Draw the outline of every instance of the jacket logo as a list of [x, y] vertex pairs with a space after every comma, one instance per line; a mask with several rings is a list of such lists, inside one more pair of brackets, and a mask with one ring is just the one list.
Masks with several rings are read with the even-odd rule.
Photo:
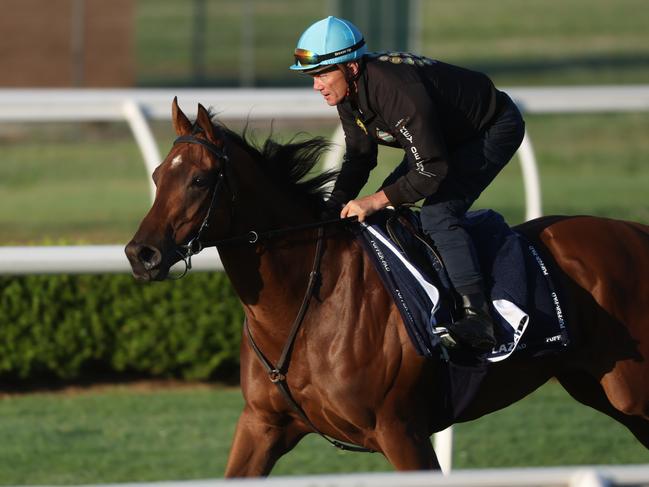
[[413, 143], [413, 137], [411, 134], [403, 124], [399, 130], [400, 132], [408, 142]]
[[419, 174], [426, 177], [436, 177], [436, 174], [425, 170], [421, 155], [419, 153], [418, 149], [413, 142], [414, 138], [407, 128], [406, 124], [409, 119], [407, 118], [398, 121], [395, 126], [399, 128], [399, 131], [404, 138], [411, 144], [409, 149], [415, 161], [415, 171]]
[[357, 127], [358, 125], [367, 136], [368, 134], [367, 130], [366, 128], [362, 121], [361, 121], [359, 117], [356, 117], [355, 122], [356, 120]]
[[[418, 161], [417, 163], [416, 161], [416, 171], [421, 175], [427, 177], [436, 177], [436, 174], [425, 170], [422, 162]], [[415, 147], [413, 153], [416, 159], [420, 158], [418, 153], [417, 152]]]
[[406, 117], [398, 120], [395, 124], [395, 128], [398, 130], [409, 122], [410, 118], [411, 117]]
[[392, 133], [385, 131], [382, 130], [377, 127], [376, 130], [376, 137], [388, 143], [393, 143], [397, 140], [396, 139]]
[[400, 64], [404, 63], [410, 65], [415, 65], [420, 67], [434, 65], [437, 61], [416, 54], [405, 52], [382, 52], [378, 53], [371, 53], [370, 55], [380, 61], [384, 62], [388, 61], [394, 64]]

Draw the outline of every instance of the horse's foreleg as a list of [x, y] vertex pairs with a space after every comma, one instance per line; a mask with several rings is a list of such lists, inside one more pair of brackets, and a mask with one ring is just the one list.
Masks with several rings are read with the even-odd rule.
[[395, 469], [403, 471], [408, 470], [441, 470], [441, 468], [429, 437], [407, 434], [394, 431], [379, 435], [378, 439], [382, 452], [389, 462], [393, 465]]
[[246, 408], [242, 413], [237, 424], [225, 472], [225, 477], [240, 477], [265, 476], [269, 474], [278, 459], [296, 445], [305, 433], [291, 421], [287, 420], [284, 425], [277, 421], [270, 420]]

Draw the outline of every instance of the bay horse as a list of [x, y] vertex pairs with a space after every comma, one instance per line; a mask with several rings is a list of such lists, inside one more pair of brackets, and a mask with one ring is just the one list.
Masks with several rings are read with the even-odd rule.
[[[417, 355], [393, 301], [352, 233], [336, 224], [317, 224], [325, 192], [321, 187], [333, 177], [326, 173], [304, 180], [327, 145], [322, 138], [281, 145], [269, 139], [261, 150], [253, 147], [244, 138], [212, 121], [210, 113], [200, 104], [196, 121], [192, 124], [173, 99], [172, 122], [178, 137], [168, 155], [152, 175], [157, 187], [156, 199], [125, 250], [136, 278], [142, 280], [165, 280], [172, 264], [190, 256], [208, 242], [215, 242], [227, 273], [246, 313], [246, 330], [255, 340], [242, 339], [240, 380], [245, 404], [237, 425], [225, 473], [229, 477], [268, 475], [278, 458], [292, 449], [306, 434], [317, 431], [336, 443], [345, 442], [381, 452], [397, 470], [440, 469], [429, 436], [448, 425], [439, 425], [433, 410], [440, 363]], [[575, 343], [568, 351], [532, 359], [515, 357], [489, 366], [476, 397], [455, 421], [468, 421], [512, 404], [555, 377], [575, 399], [604, 413], [626, 426], [645, 447], [649, 447], [649, 227], [642, 224], [587, 216], [540, 218], [516, 227], [554, 262], [555, 279], [564, 293], [564, 313]]]

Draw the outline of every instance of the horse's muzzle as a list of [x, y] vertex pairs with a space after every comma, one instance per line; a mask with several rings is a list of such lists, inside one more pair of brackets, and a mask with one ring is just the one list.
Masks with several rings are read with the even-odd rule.
[[168, 272], [168, 267], [163, 266], [162, 252], [157, 248], [147, 244], [136, 242], [133, 240], [126, 245], [125, 252], [127, 257], [131, 265], [133, 276], [137, 279], [142, 281], [161, 280], [167, 276]]

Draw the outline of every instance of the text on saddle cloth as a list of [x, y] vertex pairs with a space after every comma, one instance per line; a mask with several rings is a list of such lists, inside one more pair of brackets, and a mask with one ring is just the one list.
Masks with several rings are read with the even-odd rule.
[[[533, 245], [507, 225], [501, 215], [489, 209], [467, 213], [463, 225], [474, 240], [485, 282], [491, 297], [491, 310], [495, 325], [495, 332], [498, 345], [484, 357], [491, 362], [501, 361], [515, 353], [537, 355], [566, 349], [570, 341], [558, 295], [546, 265]], [[412, 229], [420, 229], [419, 214], [409, 210], [399, 210], [399, 219], [392, 210], [375, 214], [362, 229], [359, 239], [375, 266], [385, 286], [395, 301], [412, 342], [419, 354], [429, 358], [439, 356], [439, 335], [451, 321], [453, 314], [450, 282], [439, 257], [413, 234]], [[406, 257], [405, 247], [427, 257], [427, 263], [418, 258], [410, 261], [411, 250]], [[405, 220], [406, 224], [394, 222]]]

